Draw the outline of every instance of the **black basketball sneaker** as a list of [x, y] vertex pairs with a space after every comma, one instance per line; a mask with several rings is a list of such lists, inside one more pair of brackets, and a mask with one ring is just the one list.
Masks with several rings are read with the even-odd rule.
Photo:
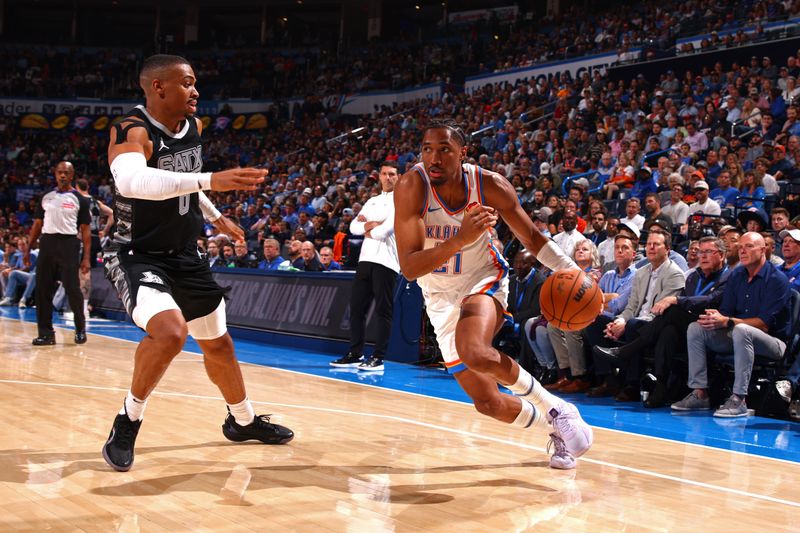
[[356, 367], [360, 365], [364, 360], [362, 355], [351, 353], [353, 352], [348, 352], [346, 355], [329, 363], [331, 366], [339, 368]]
[[357, 366], [359, 371], [383, 371], [384, 367], [383, 358], [379, 357], [373, 355], [368, 359]]
[[134, 447], [136, 438], [141, 424], [141, 420], [135, 422], [131, 421], [127, 414], [117, 414], [108, 439], [103, 448], [102, 452], [104, 458], [109, 465], [117, 471], [124, 472], [131, 469], [134, 459]]
[[37, 346], [42, 346], [55, 345], [56, 343], [54, 334], [49, 335], [41, 335], [33, 339], [32, 345]]
[[267, 444], [283, 444], [287, 443], [293, 439], [294, 433], [289, 429], [281, 425], [270, 423], [269, 415], [257, 415], [252, 423], [245, 426], [239, 425], [235, 420], [234, 416], [229, 412], [222, 429], [224, 436], [229, 440], [236, 442], [241, 442], [249, 440], [257, 440]]

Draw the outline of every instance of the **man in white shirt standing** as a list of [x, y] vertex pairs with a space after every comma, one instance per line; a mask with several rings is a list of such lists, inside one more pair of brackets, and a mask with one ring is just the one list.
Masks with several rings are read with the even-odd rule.
[[[696, 201], [689, 206], [688, 214], [690, 216], [696, 213], [701, 213], [707, 215], [721, 215], [721, 208], [717, 202], [709, 198], [709, 187], [706, 181], [700, 180], [694, 184], [694, 193]], [[711, 218], [704, 218], [703, 224], [709, 224], [714, 220]]]
[[[379, 177], [382, 188], [382, 193], [369, 199], [364, 205], [359, 214], [350, 224], [351, 234], [366, 236], [361, 249], [351, 294], [350, 317], [350, 349], [346, 355], [330, 363], [333, 367], [355, 367], [363, 371], [382, 371], [384, 367], [383, 360], [391, 332], [393, 300], [399, 266], [394, 231], [394, 207], [393, 190], [399, 176], [396, 164], [388, 161], [381, 164]], [[378, 322], [377, 335], [373, 355], [365, 360], [362, 353], [365, 337], [367, 311], [373, 298]]]

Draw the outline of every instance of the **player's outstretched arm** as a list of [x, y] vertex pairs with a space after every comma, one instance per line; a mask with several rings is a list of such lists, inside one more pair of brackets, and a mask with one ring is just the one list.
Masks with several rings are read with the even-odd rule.
[[126, 137], [118, 145], [116, 129], [112, 129], [108, 152], [111, 171], [120, 194], [127, 197], [151, 200], [162, 200], [209, 189], [218, 191], [241, 190], [250, 191], [255, 190], [267, 174], [266, 169], [238, 168], [215, 173], [183, 173], [147, 167], [147, 159], [152, 153], [153, 147], [145, 129], [139, 125], [128, 130]]
[[485, 231], [497, 221], [492, 210], [481, 208], [472, 210], [464, 216], [464, 222], [458, 234], [442, 242], [441, 246], [425, 249], [425, 228], [421, 212], [425, 203], [425, 192], [424, 185], [419, 175], [412, 171], [402, 176], [395, 187], [394, 198], [395, 213], [394, 228], [400, 266], [403, 274], [408, 280], [414, 280], [440, 267], [461, 249], [475, 241]]
[[493, 172], [483, 170], [483, 188], [486, 204], [496, 209], [501, 217], [528, 251], [534, 254], [542, 264], [553, 271], [578, 268], [572, 260], [552, 241], [543, 236], [535, 227], [532, 221], [522, 208], [510, 182], [502, 176]]

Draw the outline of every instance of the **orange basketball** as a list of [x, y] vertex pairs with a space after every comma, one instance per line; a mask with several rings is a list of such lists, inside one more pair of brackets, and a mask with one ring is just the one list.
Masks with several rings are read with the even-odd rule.
[[540, 305], [543, 316], [557, 328], [568, 331], [575, 331], [585, 328], [595, 320], [602, 310], [603, 300], [603, 295], [598, 286], [590, 275], [581, 270], [560, 270], [548, 277], [542, 287], [540, 294]]

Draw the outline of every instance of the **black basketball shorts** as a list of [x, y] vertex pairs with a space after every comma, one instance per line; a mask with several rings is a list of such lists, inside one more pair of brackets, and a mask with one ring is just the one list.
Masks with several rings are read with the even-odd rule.
[[[162, 256], [122, 249], [118, 251], [108, 252], [104, 255], [104, 265], [106, 276], [114, 286], [129, 315], [136, 321], [135, 312], [141, 287], [146, 287], [170, 295], [187, 322], [213, 313], [219, 306], [227, 290], [219, 286], [214, 279], [207, 261], [201, 258], [192, 247], [177, 255]], [[152, 290], [145, 293], [152, 294]]]

